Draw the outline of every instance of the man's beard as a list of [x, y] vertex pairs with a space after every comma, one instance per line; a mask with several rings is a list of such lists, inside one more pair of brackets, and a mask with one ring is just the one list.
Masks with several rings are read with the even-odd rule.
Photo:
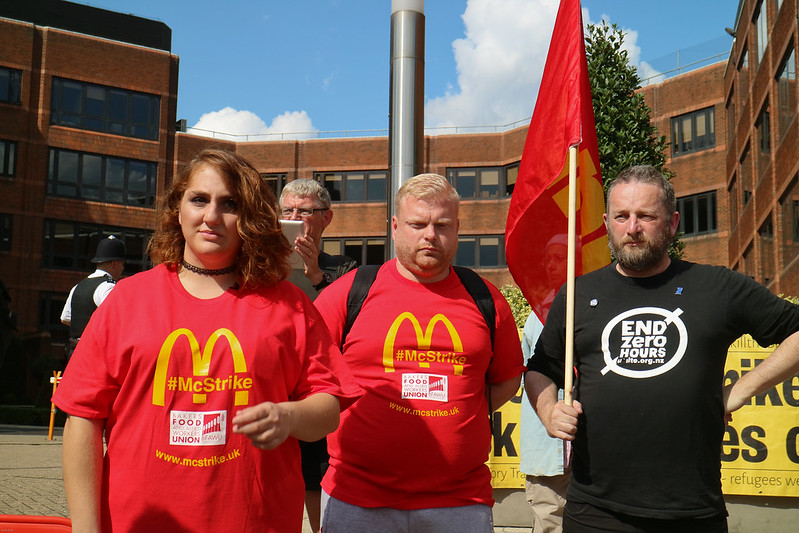
[[[613, 256], [616, 260], [623, 268], [636, 272], [644, 271], [659, 264], [667, 254], [671, 239], [667, 227], [662, 232], [653, 239], [649, 239], [643, 232], [638, 238], [637, 246], [631, 247], [617, 241], [612, 235], [608, 234], [609, 243], [609, 247]], [[624, 239], [629, 239], [626, 235]]]

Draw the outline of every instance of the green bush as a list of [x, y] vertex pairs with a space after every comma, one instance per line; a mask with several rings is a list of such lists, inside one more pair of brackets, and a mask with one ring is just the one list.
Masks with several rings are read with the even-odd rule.
[[520, 290], [517, 286], [508, 284], [501, 287], [500, 291], [508, 302], [511, 308], [517, 327], [518, 328], [522, 329], [524, 326], [528, 317], [532, 310], [530, 305]]

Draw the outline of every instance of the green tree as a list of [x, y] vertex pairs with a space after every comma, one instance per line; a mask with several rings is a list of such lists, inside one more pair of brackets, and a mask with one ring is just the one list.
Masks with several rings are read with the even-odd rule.
[[[622, 48], [625, 37], [616, 24], [609, 25], [604, 21], [598, 24], [587, 26], [586, 49], [589, 76], [591, 85], [601, 170], [605, 191], [621, 170], [633, 165], [651, 164], [670, 179], [675, 175], [665, 167], [668, 142], [666, 136], [657, 136], [657, 131], [650, 119], [651, 111], [645, 103], [643, 95], [636, 92], [641, 82], [635, 67], [630, 64], [628, 52]], [[669, 254], [674, 258], [682, 257], [684, 246], [679, 233], [672, 241]]]

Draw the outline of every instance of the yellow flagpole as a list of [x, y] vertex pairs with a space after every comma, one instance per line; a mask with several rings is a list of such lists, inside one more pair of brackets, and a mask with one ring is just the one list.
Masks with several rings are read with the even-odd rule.
[[572, 405], [573, 401], [572, 391], [574, 374], [573, 370], [574, 316], [575, 261], [576, 255], [576, 232], [577, 172], [578, 146], [570, 146], [569, 151], [569, 191], [567, 244], [566, 317], [565, 357], [564, 376], [564, 401], [566, 405]]

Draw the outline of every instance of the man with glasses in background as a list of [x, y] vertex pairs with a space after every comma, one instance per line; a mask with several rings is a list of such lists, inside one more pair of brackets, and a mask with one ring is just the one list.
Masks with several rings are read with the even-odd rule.
[[[323, 231], [332, 221], [333, 215], [330, 196], [327, 190], [313, 179], [295, 179], [283, 187], [279, 201], [282, 220], [302, 220], [306, 231], [292, 243], [303, 262], [303, 273], [307, 281], [290, 278], [296, 284], [305, 290], [312, 301], [318, 293], [340, 276], [357, 267], [357, 262], [347, 256], [326, 254], [321, 248], [321, 239]], [[308, 285], [312, 286], [313, 292], [308, 291]]]
[[[279, 200], [281, 218], [285, 220], [301, 220], [304, 224], [304, 234], [298, 236], [292, 244], [302, 260], [303, 268], [294, 268], [288, 279], [303, 290], [313, 300], [326, 287], [338, 278], [357, 267], [357, 262], [349, 257], [325, 253], [321, 248], [321, 237], [324, 230], [332, 221], [331, 199], [328, 191], [314, 179], [294, 179], [283, 187]], [[311, 527], [314, 532], [318, 532], [320, 528], [320, 518], [321, 480], [328, 466], [328, 459], [326, 439], [314, 442], [300, 442], [303, 476], [306, 487], [305, 501]]]

